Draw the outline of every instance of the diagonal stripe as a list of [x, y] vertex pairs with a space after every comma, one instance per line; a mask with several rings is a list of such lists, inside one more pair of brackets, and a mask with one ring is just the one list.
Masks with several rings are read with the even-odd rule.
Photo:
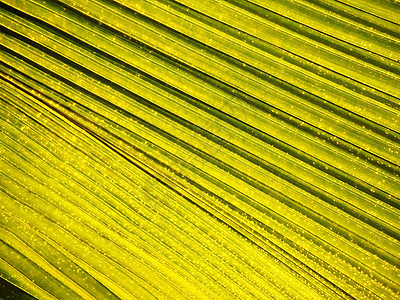
[[35, 297], [41, 299], [153, 299], [395, 299], [400, 297], [400, 63], [400, 6], [397, 1], [261, 0], [116, 0], [13, 0], [2, 3], [0, 10], [0, 124], [1, 128], [0, 145], [0, 276]]

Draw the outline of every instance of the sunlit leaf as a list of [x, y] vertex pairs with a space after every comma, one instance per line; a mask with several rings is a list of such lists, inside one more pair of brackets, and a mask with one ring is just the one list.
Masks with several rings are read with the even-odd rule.
[[89, 0], [6, 0], [0, 7], [0, 266], [0, 298], [80, 299], [399, 299], [400, 293], [400, 2], [392, 0]]

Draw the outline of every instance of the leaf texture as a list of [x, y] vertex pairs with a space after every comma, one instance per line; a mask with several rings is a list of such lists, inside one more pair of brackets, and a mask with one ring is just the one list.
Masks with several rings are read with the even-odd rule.
[[391, 0], [97, 0], [5, 0], [0, 7], [0, 154], [0, 275], [6, 282], [3, 286], [21, 297], [46, 299], [400, 299], [400, 2]]

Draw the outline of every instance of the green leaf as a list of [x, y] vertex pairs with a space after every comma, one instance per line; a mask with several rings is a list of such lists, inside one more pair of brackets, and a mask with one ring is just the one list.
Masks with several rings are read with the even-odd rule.
[[15, 0], [5, 2], [0, 8], [0, 279], [3, 298], [74, 299], [189, 299], [396, 299], [400, 297], [400, 54], [400, 4], [396, 1], [260, 0], [116, 0]]

